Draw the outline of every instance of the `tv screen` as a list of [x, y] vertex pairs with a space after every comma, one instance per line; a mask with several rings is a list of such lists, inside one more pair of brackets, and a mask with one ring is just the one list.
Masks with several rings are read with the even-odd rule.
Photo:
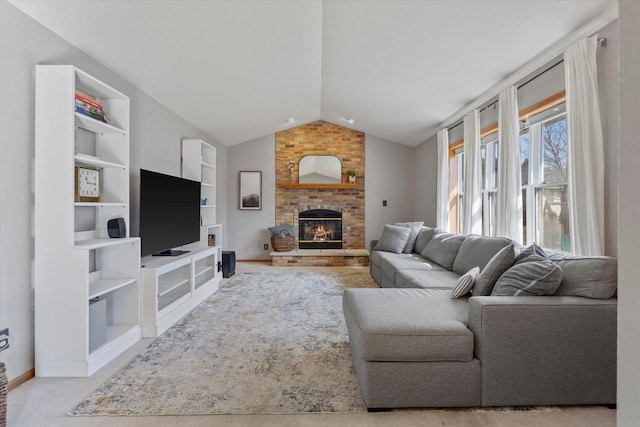
[[195, 242], [200, 239], [200, 182], [185, 179], [147, 170], [140, 169], [140, 224], [141, 252], [142, 256], [151, 255], [177, 255], [185, 252], [171, 251], [172, 248]]

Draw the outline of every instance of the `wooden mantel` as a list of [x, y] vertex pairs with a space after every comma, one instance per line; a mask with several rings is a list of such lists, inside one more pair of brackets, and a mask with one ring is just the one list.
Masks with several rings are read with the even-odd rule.
[[354, 189], [358, 188], [356, 183], [351, 184], [349, 183], [343, 183], [317, 184], [319, 183], [314, 184], [308, 183], [310, 184], [304, 184], [306, 183], [300, 184], [291, 183], [289, 184], [284, 184], [279, 186], [279, 188], [288, 189]]

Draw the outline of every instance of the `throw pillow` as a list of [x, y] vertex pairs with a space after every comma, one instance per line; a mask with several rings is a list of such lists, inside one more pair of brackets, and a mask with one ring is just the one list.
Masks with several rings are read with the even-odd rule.
[[563, 271], [554, 261], [546, 260], [523, 262], [516, 264], [505, 272], [497, 281], [491, 293], [492, 296], [544, 296], [554, 294], [560, 285], [562, 279]]
[[419, 232], [417, 236], [414, 248], [415, 253], [421, 254], [426, 246], [429, 242], [434, 234], [436, 234], [439, 230], [436, 228], [425, 227], [423, 226]]
[[513, 265], [516, 257], [514, 244], [510, 244], [502, 249], [493, 256], [478, 276], [473, 287], [472, 292], [473, 296], [486, 296], [491, 295], [492, 290], [496, 282], [503, 274], [508, 269]]
[[424, 223], [425, 222], [404, 222], [402, 223], [397, 223], [394, 225], [409, 227], [411, 231], [403, 252], [404, 253], [412, 253], [414, 248], [415, 243], [418, 235]]
[[397, 253], [402, 253], [409, 237], [411, 229], [407, 227], [391, 225], [385, 225], [383, 232], [375, 248], [375, 250]]
[[280, 226], [270, 227], [269, 230], [272, 234], [272, 236], [275, 236], [286, 237], [287, 235], [288, 234], [292, 236], [294, 235], [294, 227], [290, 225], [284, 225]]
[[420, 255], [438, 264], [447, 270], [451, 270], [456, 256], [460, 248], [466, 237], [463, 235], [453, 234], [441, 231], [433, 235], [433, 236]]
[[458, 279], [450, 295], [450, 298], [455, 299], [459, 298], [468, 294], [472, 288], [478, 275], [480, 271], [479, 267], [474, 267]]
[[515, 262], [516, 265], [523, 262], [538, 261], [548, 259], [548, 256], [545, 251], [536, 244], [532, 242], [532, 244], [524, 249], [518, 256]]

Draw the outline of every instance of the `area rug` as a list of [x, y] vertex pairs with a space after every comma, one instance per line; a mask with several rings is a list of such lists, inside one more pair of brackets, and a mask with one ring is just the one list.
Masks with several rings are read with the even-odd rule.
[[128, 364], [70, 411], [69, 415], [195, 415], [218, 414], [270, 414], [324, 412], [367, 412], [364, 402], [358, 394], [355, 375], [349, 353], [347, 333], [341, 306], [343, 290], [352, 287], [377, 287], [368, 272], [309, 272], [241, 273], [223, 283], [217, 292], [154, 341]]

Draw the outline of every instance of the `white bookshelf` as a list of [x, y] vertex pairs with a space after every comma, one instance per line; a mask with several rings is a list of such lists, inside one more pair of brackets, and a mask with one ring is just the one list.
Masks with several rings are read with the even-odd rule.
[[[89, 376], [132, 345], [141, 338], [140, 311], [140, 239], [128, 237], [113, 240], [107, 236], [107, 220], [121, 216], [129, 227], [129, 98], [81, 70], [69, 65], [44, 65], [36, 67], [35, 194], [35, 346], [37, 376]], [[100, 201], [75, 202], [75, 166], [88, 166], [100, 171]], [[94, 96], [108, 114], [108, 124], [75, 112], [75, 89]], [[90, 308], [90, 300], [102, 301], [104, 323], [96, 321]]]
[[209, 228], [217, 225], [216, 218], [216, 148], [209, 144], [199, 139], [182, 139], [182, 159], [181, 166], [183, 178], [189, 179], [201, 182], [201, 210], [201, 236], [200, 241], [206, 245], [209, 233]]

